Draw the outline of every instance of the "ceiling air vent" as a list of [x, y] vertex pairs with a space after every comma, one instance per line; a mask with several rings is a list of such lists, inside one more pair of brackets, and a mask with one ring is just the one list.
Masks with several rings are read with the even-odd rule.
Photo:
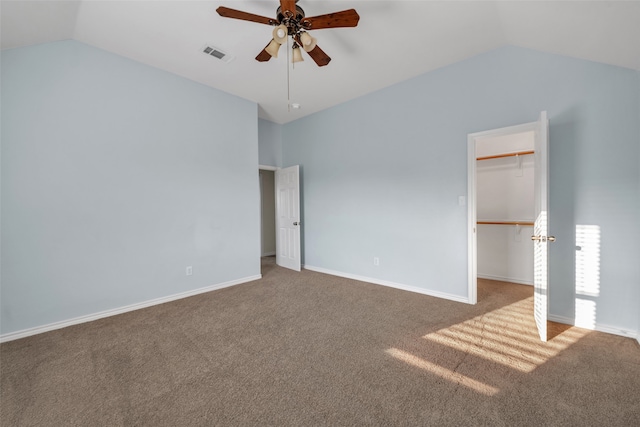
[[224, 62], [229, 63], [235, 58], [218, 48], [214, 47], [210, 45], [205, 45], [201, 51], [206, 55], [214, 57], [223, 61]]

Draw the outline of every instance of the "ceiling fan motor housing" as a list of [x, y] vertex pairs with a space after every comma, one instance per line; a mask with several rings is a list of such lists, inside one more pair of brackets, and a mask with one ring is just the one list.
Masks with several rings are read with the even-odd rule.
[[290, 34], [294, 34], [298, 32], [301, 27], [300, 22], [305, 16], [305, 12], [301, 7], [296, 5], [296, 12], [295, 16], [291, 17], [286, 17], [282, 12], [282, 7], [278, 7], [276, 13], [277, 21], [284, 25], [288, 27]]

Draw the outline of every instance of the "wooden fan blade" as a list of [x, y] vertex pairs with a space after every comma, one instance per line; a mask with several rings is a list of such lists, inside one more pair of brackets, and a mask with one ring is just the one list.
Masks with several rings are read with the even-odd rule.
[[216, 9], [216, 10], [219, 15], [223, 17], [231, 18], [248, 21], [260, 23], [270, 25], [276, 25], [277, 21], [273, 19], [249, 13], [221, 6]]
[[270, 60], [271, 59], [271, 55], [266, 51], [266, 49], [269, 45], [268, 43], [267, 46], [257, 55], [255, 59], [260, 62], [266, 62]]
[[[332, 60], [320, 47], [316, 45], [311, 51], [307, 52], [316, 63], [319, 67], [325, 66]], [[294, 38], [297, 43], [302, 47], [302, 42], [297, 34]]]
[[295, 0], [280, 0], [281, 9], [280, 10], [283, 15], [286, 16], [285, 10], [291, 12], [291, 15], [294, 16], [296, 15], [296, 9]]
[[301, 24], [305, 29], [309, 30], [344, 27], [356, 27], [360, 18], [355, 9], [349, 9], [349, 10], [311, 17], [302, 18]]
[[319, 67], [326, 66], [331, 60], [331, 59], [320, 47], [316, 45], [315, 48], [308, 52], [307, 52], [316, 63]]

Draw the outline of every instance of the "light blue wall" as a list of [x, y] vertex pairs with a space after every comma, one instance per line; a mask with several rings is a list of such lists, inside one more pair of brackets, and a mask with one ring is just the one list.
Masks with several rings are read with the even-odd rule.
[[[1, 330], [4, 334], [257, 275], [260, 267], [257, 104], [224, 93], [76, 42], [66, 41], [2, 52], [2, 239]], [[193, 265], [193, 276], [185, 276], [185, 266]]]
[[[636, 71], [512, 47], [505, 47], [429, 73], [283, 126], [283, 166], [301, 164], [304, 220], [304, 264], [316, 267], [466, 297], [467, 291], [467, 207], [458, 205], [458, 197], [467, 193], [467, 134], [535, 121], [542, 110], [548, 110], [550, 121], [550, 229], [559, 239], [550, 249], [550, 313], [565, 318], [574, 318], [575, 284], [575, 231], [577, 225], [597, 225], [601, 228], [600, 293], [595, 299], [597, 324], [634, 331], [638, 326], [640, 235], [639, 158], [639, 101]], [[380, 267], [373, 266], [373, 256], [380, 257]]]
[[263, 119], [258, 119], [259, 149], [259, 164], [265, 166], [282, 167], [282, 125], [271, 122]]

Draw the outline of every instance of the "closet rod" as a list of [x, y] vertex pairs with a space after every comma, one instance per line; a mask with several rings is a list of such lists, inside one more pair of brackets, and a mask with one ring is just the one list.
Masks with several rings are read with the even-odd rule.
[[534, 222], [512, 221], [477, 221], [477, 224], [501, 225], [509, 225], [528, 226], [534, 226]]
[[521, 155], [535, 154], [534, 153], [533, 149], [529, 151], [525, 151], [510, 153], [501, 154], [489, 156], [481, 157], [479, 157], [475, 160], [485, 160], [499, 158], [516, 156]]

